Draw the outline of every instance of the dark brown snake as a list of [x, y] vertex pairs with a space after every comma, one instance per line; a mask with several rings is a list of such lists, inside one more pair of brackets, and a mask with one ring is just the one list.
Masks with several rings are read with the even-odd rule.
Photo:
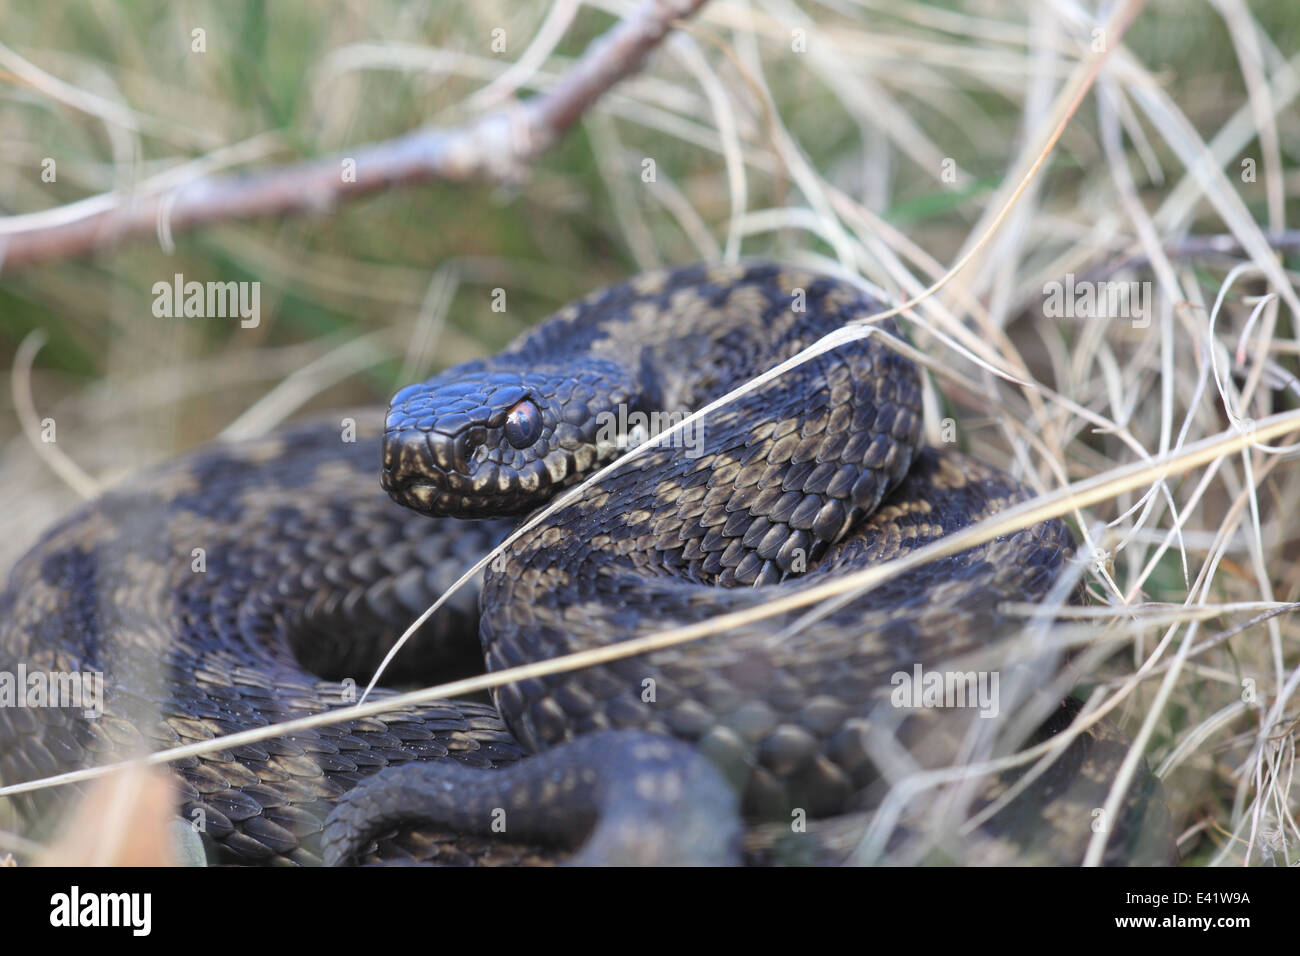
[[[94, 719], [71, 707], [0, 707], [0, 777], [6, 785], [348, 705], [402, 629], [483, 553], [529, 512], [621, 453], [639, 413], [686, 414], [881, 305], [850, 284], [790, 267], [749, 264], [649, 274], [574, 303], [494, 357], [460, 366], [397, 393], [387, 413], [292, 426], [266, 439], [207, 447], [111, 491], [56, 526], [15, 567], [0, 603], [0, 671], [103, 672], [105, 714]], [[923, 813], [876, 817], [899, 767], [948, 767], [983, 721], [971, 707], [890, 707], [898, 675], [961, 661], [1024, 628], [1005, 605], [1043, 600], [1072, 556], [1073, 540], [1062, 522], [1048, 521], [905, 573], [811, 621], [792, 611], [639, 657], [506, 685], [488, 702], [441, 702], [176, 761], [185, 820], [199, 820], [212, 860], [309, 863], [413, 857], [445, 862], [840, 862], [922, 841], [918, 860], [1079, 863], [1127, 744], [1102, 723], [1083, 733], [1017, 796], [991, 808], [1025, 769], [1005, 769], [971, 790], [959, 818], [994, 809], [970, 827], [939, 828]], [[499, 670], [752, 607], [910, 551], [1027, 497], [1013, 479], [956, 451], [920, 447], [920, 376], [912, 365], [874, 334], [824, 353], [705, 417], [702, 429], [651, 448], [518, 539], [486, 574], [480, 596], [461, 592], [400, 656], [386, 684], [430, 684], [481, 666]], [[1106, 862], [1167, 862], [1175, 857], [1159, 787], [1144, 766], [1108, 834]], [[73, 790], [65, 786], [18, 798], [36, 833]], [[1044, 740], [1068, 726], [1077, 707], [1066, 701], [1026, 741]], [[1014, 664], [1045, 681], [1057, 663], [1033, 655]]]

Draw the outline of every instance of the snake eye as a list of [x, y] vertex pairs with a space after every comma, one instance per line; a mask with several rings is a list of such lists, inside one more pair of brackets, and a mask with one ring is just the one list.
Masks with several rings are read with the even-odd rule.
[[537, 440], [542, 430], [542, 414], [537, 405], [526, 398], [513, 406], [507, 414], [504, 427], [505, 436], [511, 445], [518, 449], [526, 448]]

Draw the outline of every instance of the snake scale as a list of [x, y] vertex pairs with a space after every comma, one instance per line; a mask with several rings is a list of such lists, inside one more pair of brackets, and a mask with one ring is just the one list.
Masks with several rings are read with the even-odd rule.
[[[11, 783], [346, 706], [404, 627], [525, 516], [647, 436], [630, 423], [685, 415], [881, 305], [851, 283], [770, 262], [648, 273], [570, 305], [493, 357], [464, 364], [397, 393], [388, 409], [289, 426], [261, 440], [211, 445], [123, 484], [54, 526], [14, 568], [0, 604], [0, 670], [104, 673], [104, 714], [92, 719], [71, 708], [0, 708], [0, 780]], [[1074, 547], [1068, 528], [1054, 519], [908, 571], [817, 614], [787, 610], [683, 645], [497, 688], [491, 701], [442, 701], [175, 761], [185, 819], [200, 819], [211, 860], [310, 864], [390, 859], [459, 862], [721, 863], [843, 862], [916, 844], [920, 861], [1079, 862], [1127, 743], [1102, 722], [1079, 734], [1041, 774], [1014, 767], [981, 779], [960, 806], [972, 825], [946, 827], [884, 799], [901, 769], [949, 766], [990, 722], [966, 707], [892, 707], [898, 675], [966, 659], [1023, 628], [1006, 604], [1041, 601], [1060, 578]], [[876, 333], [824, 352], [701, 419], [702, 428], [653, 445], [516, 539], [485, 573], [479, 594], [463, 588], [397, 658], [384, 683], [411, 686], [545, 659], [768, 603], [923, 546], [1027, 497], [1018, 482], [954, 449], [922, 445], [920, 373]], [[1159, 786], [1143, 765], [1107, 838], [1107, 863], [1165, 862], [1175, 858]], [[16, 798], [26, 818], [49, 819], [74, 788], [62, 787]], [[1069, 726], [1078, 705], [1061, 701], [1026, 738], [1045, 741]]]

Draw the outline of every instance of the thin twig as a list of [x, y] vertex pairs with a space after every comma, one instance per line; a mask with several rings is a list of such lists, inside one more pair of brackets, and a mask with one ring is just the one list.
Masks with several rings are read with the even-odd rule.
[[483, 180], [501, 182], [517, 180], [530, 162], [553, 146], [603, 93], [636, 70], [679, 20], [693, 14], [706, 0], [647, 0], [592, 44], [566, 75], [548, 90], [524, 102], [497, 109], [459, 128], [426, 127], [386, 141], [357, 146], [332, 156], [247, 174], [199, 178], [168, 192], [113, 196], [105, 207], [65, 222], [8, 230], [0, 217], [0, 270], [93, 252], [129, 238], [158, 233], [171, 236], [199, 226], [275, 215], [317, 213], [332, 209], [340, 202], [399, 186], [438, 181]]
[[[1163, 246], [1164, 254], [1171, 259], [1216, 258], [1240, 258], [1245, 252], [1242, 243], [1232, 234], [1214, 234], [1191, 236]], [[1150, 256], [1145, 253], [1137, 253], [1099, 264], [1084, 274], [1078, 282], [1095, 281], [1122, 272], [1144, 268], [1150, 264]], [[1265, 241], [1273, 249], [1279, 251], [1292, 251], [1300, 248], [1300, 230], [1288, 230], [1283, 232], [1263, 234]]]

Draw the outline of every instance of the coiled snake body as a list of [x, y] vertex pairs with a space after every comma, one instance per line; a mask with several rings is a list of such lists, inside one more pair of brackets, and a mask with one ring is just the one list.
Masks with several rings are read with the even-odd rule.
[[[104, 673], [104, 716], [63, 708], [0, 708], [0, 777], [5, 784], [348, 705], [403, 627], [516, 523], [501, 516], [526, 514], [644, 437], [629, 424], [694, 410], [879, 305], [847, 282], [777, 265], [753, 264], [649, 274], [574, 303], [501, 353], [399, 391], [387, 413], [293, 426], [265, 439], [206, 448], [109, 493], [54, 527], [15, 568], [0, 603], [0, 670]], [[975, 825], [934, 829], [930, 818], [895, 812], [883, 827], [876, 808], [900, 770], [949, 765], [985, 726], [971, 708], [890, 707], [899, 676], [961, 660], [1021, 630], [1006, 603], [1040, 601], [1057, 580], [1073, 545], [1065, 525], [1052, 520], [908, 572], [817, 616], [793, 611], [642, 656], [500, 687], [492, 703], [439, 702], [175, 762], [186, 819], [199, 818], [217, 859], [310, 863], [407, 854], [491, 862], [571, 853], [588, 862], [839, 861], [921, 840], [918, 859], [1078, 862], [1125, 746], [1103, 723], [1083, 733], [1042, 773], [1018, 781], [1020, 769], [987, 778], [967, 794], [966, 815], [989, 810]], [[514, 542], [486, 574], [481, 594], [460, 593], [399, 657], [387, 681], [432, 683], [475, 665], [477, 633], [489, 670], [535, 661], [758, 605], [922, 546], [1026, 496], [1012, 479], [955, 451], [919, 447], [920, 385], [917, 371], [875, 335], [834, 348], [751, 392], [615, 471]], [[1145, 768], [1107, 842], [1110, 862], [1170, 859], [1167, 813]], [[1069, 725], [1073, 708], [1064, 704], [1032, 736], [1043, 740]], [[20, 802], [33, 817], [63, 790]]]

